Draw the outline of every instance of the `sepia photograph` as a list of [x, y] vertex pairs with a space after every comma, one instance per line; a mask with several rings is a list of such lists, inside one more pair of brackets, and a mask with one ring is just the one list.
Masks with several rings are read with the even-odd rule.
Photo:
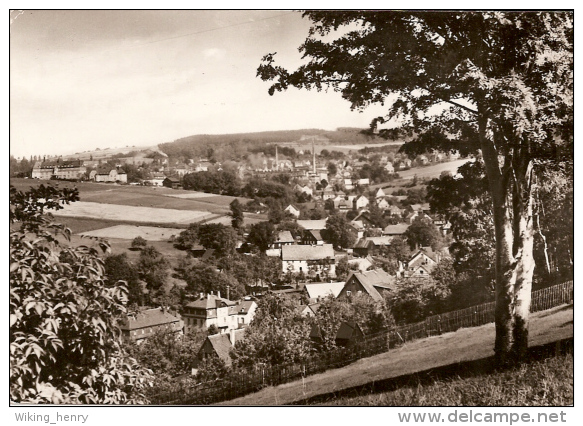
[[353, 407], [398, 407], [385, 411], [387, 423], [574, 423], [574, 10], [330, 9], [300, 10], [10, 9], [9, 46], [10, 251], [9, 274], [9, 423], [100, 424], [104, 406], [130, 406], [123, 423], [132, 418], [132, 408], [147, 419], [149, 405], [163, 420], [173, 407], [215, 407], [203, 410], [205, 422], [226, 407], [253, 407], [258, 418], [266, 407], [349, 407], [355, 422], [366, 412]]

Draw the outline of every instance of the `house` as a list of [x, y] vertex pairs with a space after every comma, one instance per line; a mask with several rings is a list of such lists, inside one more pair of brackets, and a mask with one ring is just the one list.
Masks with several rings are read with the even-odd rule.
[[382, 198], [386, 197], [386, 195], [382, 188], [379, 188], [376, 193], [375, 196], [376, 199]]
[[229, 330], [243, 327], [249, 324], [254, 316], [257, 305], [254, 301], [249, 298], [238, 302], [231, 301], [227, 299], [221, 298], [220, 293], [217, 295], [206, 295], [202, 294], [200, 298], [186, 305], [184, 311], [183, 315], [185, 323], [185, 331], [188, 333], [194, 329], [207, 328], [211, 325], [215, 325], [222, 334]]
[[377, 206], [380, 210], [385, 211], [390, 207], [390, 205], [386, 199], [382, 198], [378, 199], [376, 201]]
[[407, 222], [412, 223], [416, 220], [423, 220], [429, 223], [433, 223], [433, 219], [431, 217], [421, 210], [417, 210], [413, 212], [408, 214], [405, 219]]
[[316, 302], [327, 297], [331, 296], [335, 299], [340, 293], [345, 284], [344, 282], [334, 282], [328, 283], [324, 282], [322, 283], [306, 283], [305, 288], [308, 294], [310, 301]]
[[179, 179], [174, 177], [166, 177], [163, 181], [162, 185], [165, 187], [171, 188], [173, 189], [177, 189], [182, 186]]
[[45, 180], [54, 179], [66, 179], [75, 180], [80, 179], [85, 176], [87, 169], [83, 162], [79, 160], [64, 161], [59, 159], [56, 161], [37, 161], [34, 165], [31, 173], [32, 178]]
[[351, 347], [360, 342], [364, 340], [364, 334], [361, 328], [356, 322], [349, 321], [341, 323], [341, 324], [336, 334], [335, 341], [336, 345], [340, 347]]
[[396, 278], [383, 270], [378, 269], [364, 272], [352, 272], [348, 278], [345, 285], [337, 297], [339, 299], [349, 299], [352, 295], [359, 294], [367, 294], [376, 301], [381, 301], [383, 298], [381, 293], [385, 291], [393, 291], [395, 288], [395, 282]]
[[356, 242], [352, 248], [353, 253], [358, 256], [363, 257], [373, 254], [374, 248], [374, 243], [366, 238], [361, 238]]
[[379, 237], [369, 237], [360, 239], [353, 247], [353, 253], [358, 256], [363, 257], [376, 254], [381, 247], [389, 246], [393, 237], [387, 236], [383, 236]]
[[217, 296], [212, 294], [208, 295], [201, 294], [199, 299], [187, 304], [184, 309], [183, 316], [185, 323], [185, 331], [187, 334], [191, 331], [197, 328], [207, 329], [210, 325], [215, 325], [219, 330], [223, 332], [231, 328], [237, 328], [236, 318], [229, 318], [229, 307], [237, 304], [229, 300], [221, 298], [219, 293]]
[[211, 357], [217, 357], [225, 362], [226, 366], [231, 366], [232, 362], [230, 354], [231, 349], [234, 347], [236, 342], [245, 339], [245, 329], [231, 329], [228, 333], [211, 335], [206, 338], [198, 352], [196, 358], [196, 364], [198, 365], [205, 359]]
[[400, 236], [404, 234], [409, 227], [410, 225], [406, 223], [401, 223], [399, 224], [393, 225], [389, 225], [384, 228], [382, 234], [388, 236]]
[[335, 276], [335, 261], [334, 252], [332, 244], [324, 244], [319, 246], [297, 245], [286, 245], [281, 248], [282, 270], [284, 272], [298, 273], [302, 272], [306, 274], [323, 275]]
[[277, 239], [271, 246], [272, 249], [279, 249], [284, 245], [290, 245], [295, 244], [295, 240], [292, 235], [290, 231], [280, 231], [279, 230]]
[[387, 172], [391, 174], [395, 173], [395, 169], [393, 165], [389, 161], [384, 167], [384, 168]]
[[399, 273], [400, 277], [407, 278], [428, 278], [435, 266], [439, 263], [440, 259], [439, 253], [435, 252], [429, 247], [422, 247], [411, 256], [408, 261], [403, 264], [400, 264]]
[[161, 331], [171, 333], [182, 334], [184, 326], [183, 321], [178, 317], [161, 308], [149, 309], [133, 314], [129, 314], [122, 321], [120, 327], [122, 334], [122, 338], [126, 341], [133, 341], [139, 344], [149, 337], [156, 333]]
[[369, 178], [361, 178], [363, 179], [358, 179], [356, 184], [359, 186], [368, 186], [370, 185], [370, 181]]
[[385, 215], [393, 216], [397, 217], [401, 217], [403, 213], [403, 209], [400, 209], [399, 207], [392, 205], [390, 205], [384, 209], [385, 211]]
[[292, 204], [289, 204], [284, 210], [284, 211], [297, 218], [299, 217], [301, 212], [300, 209]]
[[358, 240], [359, 239], [363, 238], [364, 234], [364, 233], [366, 229], [362, 220], [353, 220], [348, 224], [356, 231], [357, 235]]
[[299, 305], [300, 315], [303, 317], [315, 317], [316, 314], [320, 306], [320, 303], [310, 303], [312, 304], [304, 305]]
[[113, 167], [106, 166], [98, 168], [94, 176], [95, 182], [120, 182], [127, 183], [127, 174], [122, 170], [124, 169], [120, 169]]
[[155, 173], [153, 174], [152, 174], [151, 178], [144, 180], [144, 182], [150, 185], [155, 186], [162, 186], [164, 181], [166, 177], [163, 173]]
[[355, 199], [353, 203], [353, 208], [354, 210], [358, 210], [366, 208], [369, 204], [369, 202], [368, 198], [363, 195], [361, 195]]
[[302, 244], [307, 245], [318, 245], [320, 246], [324, 244], [324, 241], [321, 235], [321, 231], [319, 230], [306, 230], [303, 232], [302, 239]]

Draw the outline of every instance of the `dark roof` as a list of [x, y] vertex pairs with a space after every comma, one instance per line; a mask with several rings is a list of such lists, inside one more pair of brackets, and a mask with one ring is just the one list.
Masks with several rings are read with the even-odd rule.
[[122, 321], [120, 325], [120, 329], [129, 331], [149, 327], [150, 327], [179, 322], [180, 319], [166, 311], [159, 308], [142, 311], [133, 316], [129, 316]]
[[357, 337], [361, 337], [365, 335], [364, 334], [358, 324], [354, 322], [351, 321], [347, 322], [343, 322], [340, 326], [338, 330], [335, 338], [338, 340], [350, 340]]
[[215, 253], [215, 249], [209, 249], [205, 251], [201, 258], [202, 261], [207, 260], [211, 258], [214, 254]]
[[309, 230], [308, 232], [318, 241], [323, 241], [323, 239], [321, 235], [321, 231], [319, 230]]
[[215, 295], [208, 295], [208, 296], [194, 301], [187, 304], [186, 307], [209, 309], [220, 307], [231, 306], [236, 303], [227, 299], [221, 298]]
[[[207, 339], [211, 345], [213, 349], [220, 359], [221, 359], [225, 362], [227, 366], [231, 366], [231, 361], [230, 352], [233, 347], [230, 338], [230, 332], [208, 336]], [[235, 341], [243, 340], [245, 336], [245, 329], [232, 330], [235, 335]]]
[[365, 290], [374, 300], [378, 301], [382, 300], [382, 297], [378, 291], [378, 289], [382, 289], [393, 290], [396, 278], [392, 276], [383, 270], [370, 270], [372, 271], [358, 272], [352, 272], [347, 281], [347, 282], [354, 277], [362, 286]]

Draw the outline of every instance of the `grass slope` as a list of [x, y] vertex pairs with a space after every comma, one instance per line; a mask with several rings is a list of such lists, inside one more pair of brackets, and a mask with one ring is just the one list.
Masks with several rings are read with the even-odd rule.
[[[445, 366], [488, 358], [492, 356], [495, 336], [494, 324], [488, 324], [480, 327], [462, 329], [455, 332], [410, 342], [398, 348], [382, 354], [360, 360], [343, 368], [330, 370], [323, 373], [307, 377], [303, 380], [292, 382], [274, 387], [269, 387], [255, 393], [223, 403], [223, 405], [281, 405], [307, 401], [320, 395], [337, 393], [350, 388], [439, 368]], [[530, 334], [530, 347], [538, 346], [573, 337], [573, 305], [563, 305], [549, 310], [532, 314], [529, 328]]]
[[332, 397], [326, 401], [317, 403], [317, 405], [360, 406], [565, 406], [573, 404], [574, 371], [573, 352], [536, 361], [503, 371], [492, 371], [481, 374], [474, 374], [470, 377], [461, 377], [457, 375], [445, 378], [430, 378], [426, 380], [416, 375], [410, 379], [410, 383], [395, 390], [377, 393], [361, 391], [359, 395], [336, 398]]

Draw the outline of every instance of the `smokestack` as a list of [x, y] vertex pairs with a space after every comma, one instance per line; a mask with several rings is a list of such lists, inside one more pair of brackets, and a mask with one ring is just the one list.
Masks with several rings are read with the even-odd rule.
[[235, 338], [236, 340], [235, 333], [235, 329], [230, 329], [229, 332], [230, 335], [229, 336], [232, 347], [233, 346], [235, 345]]
[[276, 166], [276, 170], [279, 170], [278, 152], [278, 147], [276, 144], [276, 154], [275, 158]]
[[316, 171], [316, 157], [314, 143], [315, 137], [312, 137], [312, 145], [313, 163], [313, 172], [315, 175]]
[[227, 285], [227, 300], [230, 300], [230, 286]]
[[220, 291], [217, 291], [217, 297], [220, 298], [221, 298], [221, 296]]

